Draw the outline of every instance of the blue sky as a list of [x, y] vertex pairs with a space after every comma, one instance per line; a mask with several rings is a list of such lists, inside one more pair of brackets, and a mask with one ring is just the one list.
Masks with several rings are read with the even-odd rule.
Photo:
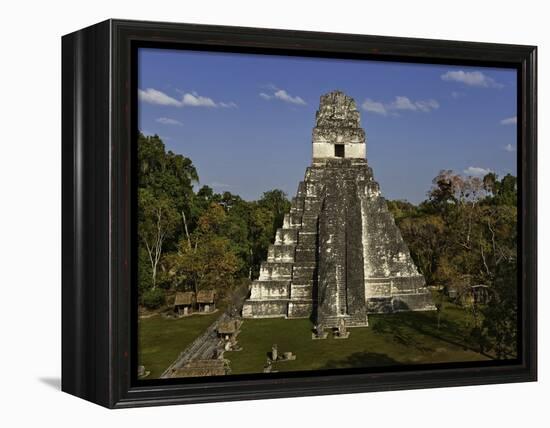
[[293, 197], [311, 159], [311, 135], [320, 95], [338, 88], [355, 99], [361, 112], [361, 122], [367, 136], [367, 157], [384, 196], [389, 199], [405, 199], [415, 203], [424, 200], [433, 178], [442, 169], [451, 169], [466, 175], [481, 175], [490, 170], [502, 175], [516, 172], [516, 71], [507, 69], [276, 56], [198, 52], [156, 49], [140, 49], [138, 77], [139, 129], [146, 134], [158, 134], [169, 149], [190, 158], [197, 168], [201, 185], [209, 185], [219, 192], [229, 191], [249, 200], [257, 199], [265, 191], [278, 187]]

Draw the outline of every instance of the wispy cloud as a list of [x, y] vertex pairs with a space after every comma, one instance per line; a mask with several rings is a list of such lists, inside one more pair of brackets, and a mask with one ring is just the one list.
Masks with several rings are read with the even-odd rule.
[[401, 110], [428, 112], [439, 108], [440, 106], [438, 102], [434, 99], [420, 100], [412, 100], [405, 96], [396, 96], [393, 102], [385, 103], [367, 98], [362, 104], [362, 108], [366, 111], [386, 116], [392, 111]]
[[138, 96], [139, 100], [147, 103], [160, 105], [171, 106], [182, 106], [182, 102], [162, 92], [152, 88], [147, 88], [146, 90], [138, 89]]
[[184, 93], [182, 100], [182, 105], [186, 106], [199, 107], [216, 107], [216, 103], [212, 99], [208, 97], [201, 96], [196, 93]]
[[517, 124], [517, 116], [513, 116], [513, 117], [506, 118], [501, 120], [500, 123], [500, 124], [505, 125], [513, 125]]
[[366, 111], [383, 115], [387, 115], [388, 113], [387, 109], [386, 108], [382, 102], [375, 101], [371, 99], [367, 98], [362, 104], [362, 108]]
[[271, 90], [269, 94], [265, 92], [260, 92], [259, 95], [262, 99], [269, 101], [269, 100], [276, 99], [288, 103], [298, 105], [304, 105], [308, 104], [299, 96], [293, 96], [289, 94], [286, 90], [278, 88], [271, 84], [265, 86]]
[[390, 104], [389, 108], [395, 110], [406, 110], [428, 112], [432, 110], [438, 109], [440, 106], [436, 100], [432, 99], [425, 100], [411, 101], [408, 97], [402, 96], [396, 96], [395, 100]]
[[236, 108], [238, 107], [236, 103], [232, 102], [227, 102], [229, 103], [223, 102], [219, 102], [218, 105], [219, 107], [226, 108]]
[[168, 106], [183, 107], [187, 106], [192, 107], [205, 107], [214, 108], [218, 107], [225, 108], [238, 108], [237, 104], [234, 102], [215, 102], [212, 98], [200, 95], [196, 92], [187, 93], [183, 92], [181, 98], [179, 100], [153, 88], [147, 88], [146, 90], [138, 89], [138, 96], [141, 101], [152, 104]]
[[301, 97], [297, 96], [292, 96], [286, 92], [287, 91], [280, 89], [282, 90], [279, 90], [274, 93], [274, 97], [285, 102], [286, 102], [299, 105], [306, 105], [306, 103]]
[[165, 117], [161, 117], [156, 119], [156, 122], [166, 125], [173, 125], [182, 126], [183, 124], [183, 123], [175, 119]]
[[452, 91], [451, 93], [451, 97], [455, 99], [461, 98], [464, 94], [460, 92], [456, 91]]
[[494, 79], [479, 71], [474, 71], [468, 72], [461, 70], [456, 71], [449, 71], [445, 73], [440, 76], [442, 80], [447, 81], [452, 81], [462, 83], [469, 86], [486, 87], [500, 88], [504, 86], [494, 80]]
[[514, 152], [516, 151], [516, 147], [509, 143], [505, 147], [504, 145], [504, 150], [508, 152]]
[[466, 169], [463, 171], [466, 175], [480, 177], [484, 176], [489, 173], [494, 172], [491, 170], [486, 168], [471, 166]]

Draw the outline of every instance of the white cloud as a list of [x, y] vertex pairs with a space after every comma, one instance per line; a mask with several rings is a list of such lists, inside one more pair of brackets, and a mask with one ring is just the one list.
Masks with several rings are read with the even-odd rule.
[[395, 100], [387, 107], [392, 110], [405, 110], [429, 112], [430, 111], [439, 108], [439, 104], [436, 100], [432, 99], [425, 100], [411, 101], [408, 97], [402, 96], [396, 96]]
[[142, 101], [147, 103], [160, 105], [181, 107], [183, 105], [182, 102], [175, 99], [162, 92], [152, 88], [147, 88], [146, 90], [138, 89], [138, 98]]
[[236, 108], [238, 107], [236, 103], [232, 102], [226, 103], [224, 102], [220, 102], [218, 103], [219, 107], [226, 108]]
[[395, 101], [392, 103], [391, 107], [392, 109], [403, 110], [417, 110], [417, 108], [413, 102], [407, 97], [403, 96], [396, 96]]
[[516, 150], [516, 148], [510, 143], [505, 146], [504, 145], [504, 150], [508, 152], [515, 152]]
[[298, 96], [292, 96], [285, 91], [285, 90], [280, 89], [274, 93], [274, 97], [285, 102], [286, 102], [299, 105], [306, 105], [305, 101], [300, 97]]
[[184, 93], [182, 99], [182, 103], [184, 106], [203, 107], [216, 107], [216, 103], [210, 98], [198, 95], [195, 91], [194, 93]]
[[265, 100], [277, 99], [287, 103], [298, 105], [305, 105], [307, 104], [301, 97], [297, 96], [291, 96], [286, 90], [278, 88], [271, 84], [265, 86], [273, 91], [274, 91], [272, 95], [264, 92], [260, 92], [259, 96]]
[[147, 88], [146, 90], [138, 89], [138, 96], [140, 100], [147, 103], [168, 106], [182, 107], [186, 106], [197, 107], [211, 107], [234, 108], [238, 107], [236, 103], [232, 102], [216, 102], [211, 98], [199, 95], [195, 92], [189, 93], [183, 93], [181, 100], [176, 99], [158, 90], [151, 88]]
[[387, 112], [386, 108], [383, 103], [367, 98], [362, 104], [362, 108], [367, 111], [383, 115], [387, 115], [388, 112]]
[[415, 106], [420, 110], [424, 112], [428, 112], [432, 110], [438, 109], [440, 107], [439, 103], [435, 100], [434, 99], [430, 99], [428, 100], [424, 100], [416, 101]]
[[471, 166], [466, 169], [463, 172], [468, 175], [473, 176], [477, 176], [479, 177], [484, 176], [489, 173], [493, 172], [492, 170], [484, 168]]
[[461, 98], [463, 95], [462, 93], [457, 91], [453, 91], [452, 93], [451, 91], [451, 97], [455, 99]]
[[[429, 112], [439, 108], [439, 103], [433, 99], [414, 101], [405, 96], [396, 96], [394, 101], [388, 103], [384, 103], [367, 98], [362, 104], [362, 108], [367, 111], [383, 115], [387, 115], [390, 111], [401, 110]], [[393, 115], [397, 115], [394, 112]]]
[[161, 117], [156, 119], [156, 122], [166, 125], [176, 125], [180, 126], [184, 125], [179, 121], [175, 119], [165, 117]]
[[452, 81], [459, 82], [465, 84], [469, 86], [488, 87], [492, 87], [499, 88], [504, 86], [490, 77], [479, 71], [466, 72], [462, 70], [457, 71], [449, 71], [441, 75], [441, 79], [445, 81]]
[[501, 124], [504, 125], [513, 125], [517, 124], [517, 116], [513, 116], [513, 117], [506, 118], [500, 121]]

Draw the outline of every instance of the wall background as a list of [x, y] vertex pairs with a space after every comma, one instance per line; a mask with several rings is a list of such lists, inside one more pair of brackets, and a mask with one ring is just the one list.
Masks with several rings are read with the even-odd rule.
[[[0, 104], [3, 132], [0, 141], [0, 330], [0, 357], [2, 409], [0, 416], [6, 426], [28, 426], [33, 423], [88, 427], [124, 425], [128, 427], [186, 425], [192, 422], [202, 426], [255, 426], [260, 427], [329, 426], [336, 427], [351, 423], [372, 426], [380, 424], [445, 427], [482, 426], [515, 427], [548, 419], [545, 406], [550, 388], [545, 362], [549, 352], [549, 339], [539, 334], [540, 381], [536, 384], [519, 384], [366, 394], [109, 411], [60, 392], [60, 224], [61, 210], [60, 179], [60, 36], [107, 18], [120, 18], [248, 26], [524, 44], [539, 45], [539, 219], [539, 239], [542, 244], [550, 238], [548, 225], [542, 221], [549, 213], [549, 198], [544, 189], [550, 184], [550, 173], [544, 166], [549, 157], [547, 124], [543, 119], [549, 117], [549, 58], [545, 53], [550, 44], [544, 2], [531, 1], [413, 1], [358, 2], [346, 1], [293, 1], [247, 2], [243, 0], [190, 2], [150, 1], [96, 1], [92, 2], [32, 1], [7, 1], [2, 4], [0, 82]], [[541, 310], [548, 304], [549, 296], [544, 279], [549, 277], [548, 247], [540, 244], [539, 299]], [[550, 318], [547, 311], [540, 310], [539, 330], [545, 332]]]

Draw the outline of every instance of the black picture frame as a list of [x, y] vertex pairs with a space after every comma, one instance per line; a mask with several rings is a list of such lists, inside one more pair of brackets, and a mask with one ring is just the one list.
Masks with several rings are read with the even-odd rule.
[[[110, 408], [269, 398], [532, 381], [537, 379], [537, 86], [537, 48], [528, 46], [248, 28], [118, 20], [108, 20], [62, 37], [62, 391]], [[230, 379], [199, 378], [188, 381], [137, 382], [135, 322], [137, 318], [137, 307], [134, 293], [135, 201], [134, 177], [136, 129], [135, 46], [156, 46], [216, 51], [382, 60], [437, 64], [481, 65], [514, 68], [518, 70], [518, 151], [519, 207], [518, 273], [520, 281], [519, 358], [507, 364], [463, 364], [431, 365], [420, 370], [415, 368], [342, 371], [319, 374], [278, 374]]]

